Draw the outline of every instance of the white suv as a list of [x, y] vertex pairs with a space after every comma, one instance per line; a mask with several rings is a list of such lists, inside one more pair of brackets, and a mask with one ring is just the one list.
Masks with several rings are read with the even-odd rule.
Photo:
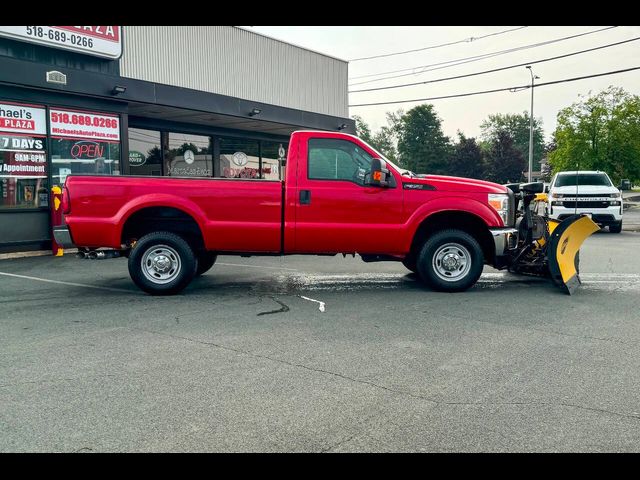
[[593, 221], [601, 226], [608, 226], [611, 233], [619, 233], [622, 229], [623, 206], [621, 193], [613, 184], [605, 172], [597, 171], [566, 171], [555, 174], [550, 184], [549, 193], [549, 217], [562, 220], [576, 213], [580, 214], [584, 213], [591, 214]]

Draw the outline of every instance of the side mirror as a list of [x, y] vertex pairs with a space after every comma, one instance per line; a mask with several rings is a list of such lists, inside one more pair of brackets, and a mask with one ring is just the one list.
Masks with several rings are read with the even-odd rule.
[[373, 186], [384, 187], [388, 186], [388, 179], [390, 172], [385, 161], [379, 158], [372, 159], [371, 168], [368, 185]]
[[550, 186], [549, 184], [545, 184], [544, 189], [544, 193], [549, 193]]

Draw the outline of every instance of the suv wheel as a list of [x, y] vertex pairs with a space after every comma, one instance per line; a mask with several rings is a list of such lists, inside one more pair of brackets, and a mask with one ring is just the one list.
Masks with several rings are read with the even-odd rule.
[[622, 221], [618, 222], [620, 223], [614, 224], [609, 226], [609, 229], [610, 233], [621, 233], [622, 229]]
[[426, 240], [418, 257], [417, 267], [420, 276], [427, 285], [436, 290], [450, 292], [464, 291], [474, 285], [482, 273], [484, 262], [484, 256], [481, 248], [477, 240], [467, 233], [459, 230], [443, 230], [434, 234]]
[[170, 295], [179, 292], [189, 284], [195, 275], [198, 264], [196, 256], [187, 242], [181, 237], [171, 232], [161, 231], [147, 234], [140, 238], [131, 252], [128, 261], [129, 273], [134, 283], [142, 290], [153, 295]]

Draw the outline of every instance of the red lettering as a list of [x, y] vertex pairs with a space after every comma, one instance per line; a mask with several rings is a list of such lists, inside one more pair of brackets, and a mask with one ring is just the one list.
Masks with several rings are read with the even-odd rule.
[[120, 28], [117, 26], [57, 26], [56, 28], [62, 29], [89, 36], [118, 42], [120, 39]]

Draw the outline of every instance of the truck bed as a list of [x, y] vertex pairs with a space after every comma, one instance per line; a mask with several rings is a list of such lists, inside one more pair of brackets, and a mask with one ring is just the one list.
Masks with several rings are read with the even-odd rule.
[[120, 246], [123, 225], [132, 214], [144, 208], [169, 205], [188, 214], [196, 220], [201, 228], [207, 250], [220, 251], [242, 251], [276, 253], [281, 251], [282, 211], [283, 182], [265, 180], [114, 176], [78, 175], [68, 177], [65, 184], [70, 192], [70, 214], [64, 215], [75, 244], [80, 246], [93, 247], [106, 246], [116, 248]]

